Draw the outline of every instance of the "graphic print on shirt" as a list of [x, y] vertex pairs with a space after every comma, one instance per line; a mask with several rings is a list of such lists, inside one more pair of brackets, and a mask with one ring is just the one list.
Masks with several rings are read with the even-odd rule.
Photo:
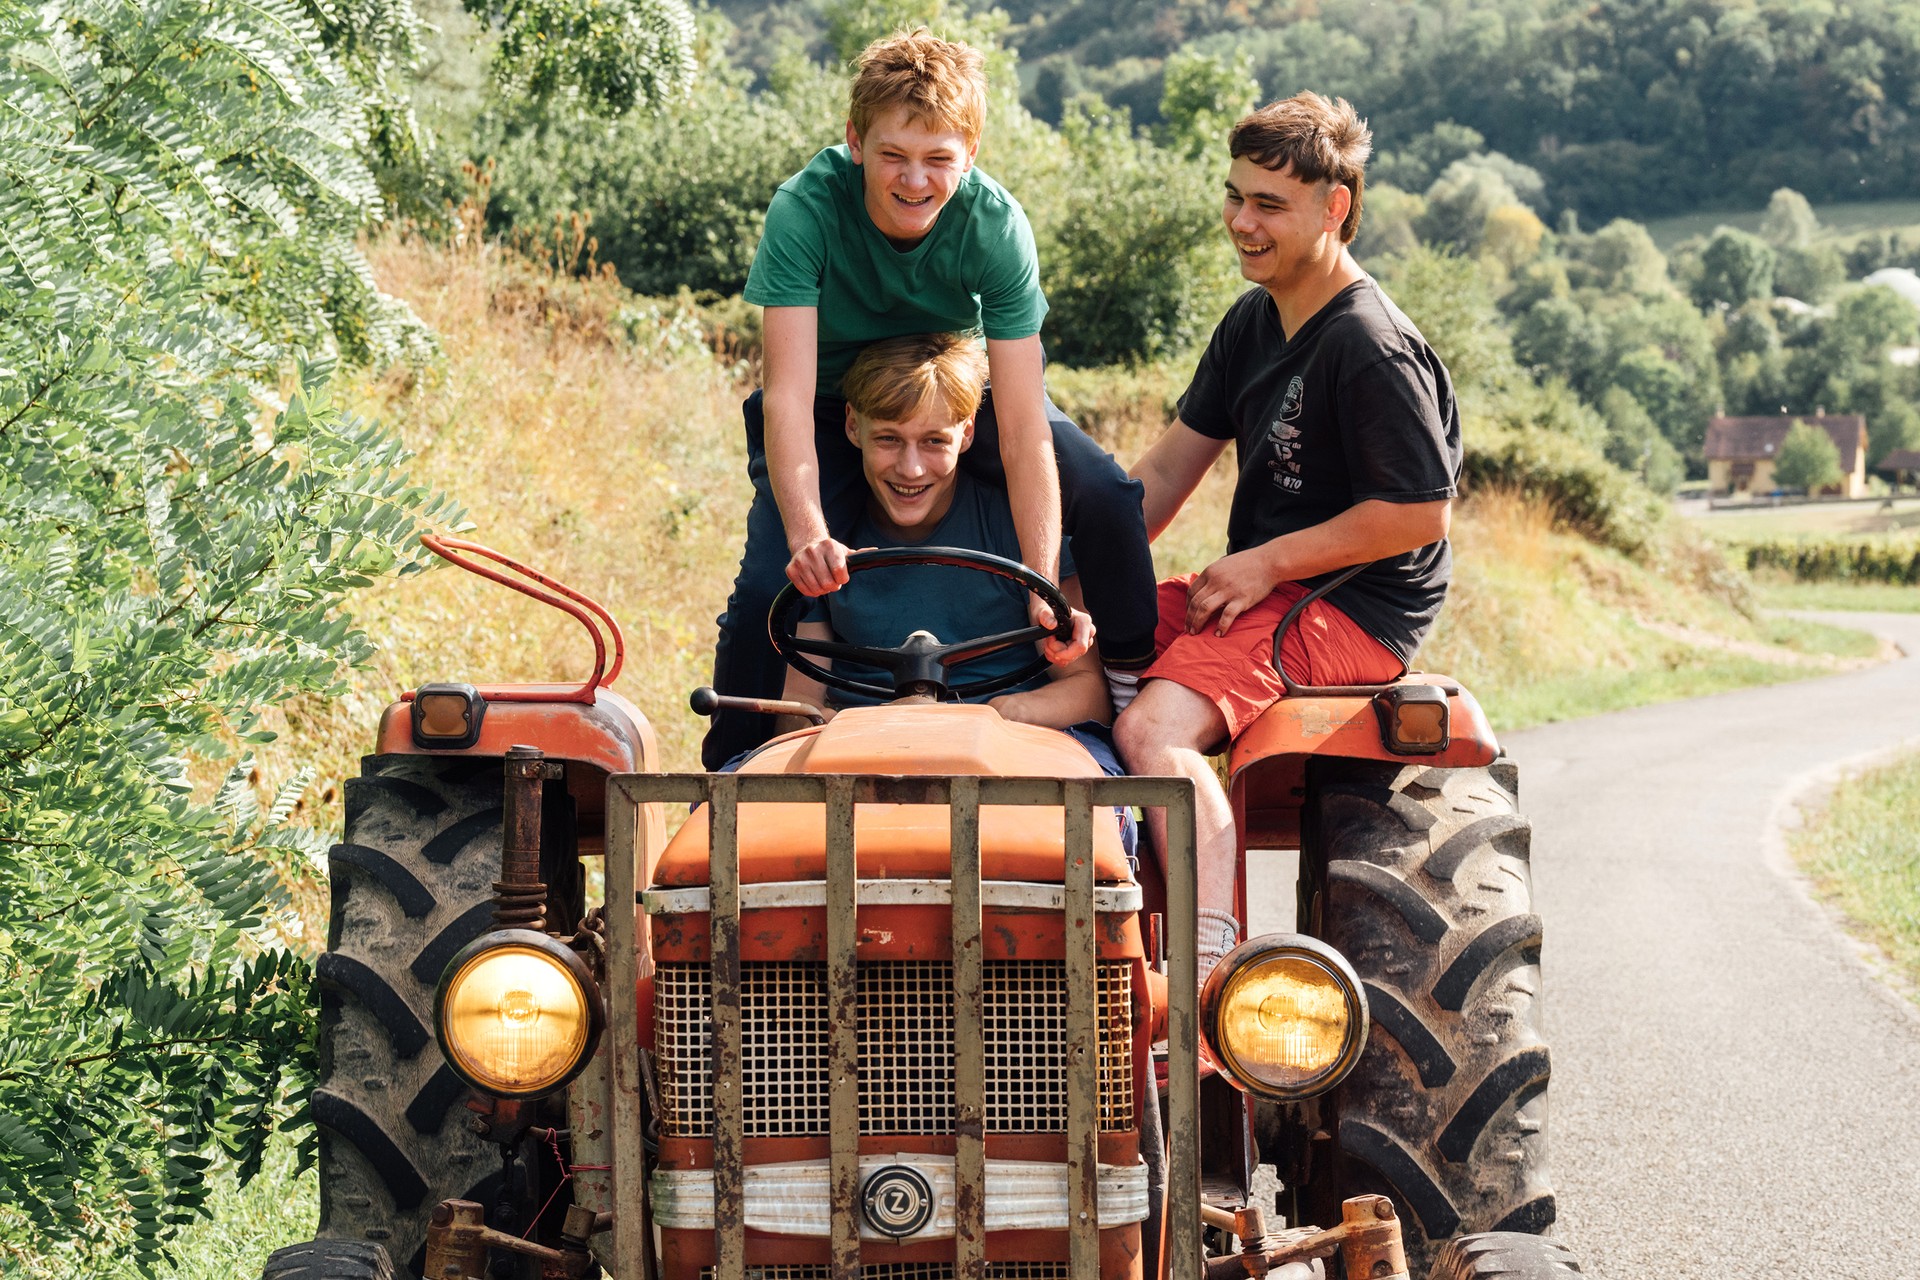
[[1296, 374], [1290, 381], [1284, 394], [1278, 416], [1268, 430], [1268, 437], [1277, 457], [1268, 463], [1274, 484], [1296, 493], [1302, 489], [1301, 464], [1294, 458], [1301, 432], [1295, 423], [1301, 412], [1304, 386], [1302, 378]]

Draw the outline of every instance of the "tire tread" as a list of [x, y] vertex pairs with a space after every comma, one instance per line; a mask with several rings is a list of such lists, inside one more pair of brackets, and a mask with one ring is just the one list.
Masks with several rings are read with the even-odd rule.
[[[428, 1212], [443, 1198], [468, 1198], [501, 1168], [498, 1150], [463, 1123], [466, 1089], [446, 1066], [430, 1033], [434, 990], [445, 962], [491, 920], [491, 881], [498, 873], [502, 770], [498, 760], [397, 755], [366, 758], [361, 777], [346, 782], [348, 820], [336, 857], [328, 949], [316, 966], [322, 986], [321, 1070], [311, 1102], [320, 1137], [321, 1219], [312, 1257], [332, 1267], [377, 1250], [386, 1270], [309, 1270], [311, 1280], [409, 1280], [423, 1249]], [[282, 1250], [266, 1280], [310, 1280], [291, 1268], [303, 1256]]]
[[1387, 1194], [1404, 1207], [1411, 1274], [1423, 1275], [1448, 1237], [1502, 1226], [1544, 1231], [1555, 1215], [1546, 1162], [1545, 1093], [1551, 1059], [1537, 1027], [1541, 922], [1531, 910], [1530, 824], [1512, 810], [1518, 777], [1512, 770], [1448, 769], [1364, 761], [1311, 761], [1303, 821], [1303, 876], [1318, 887], [1315, 932], [1343, 953], [1361, 977], [1372, 1013], [1368, 1044], [1352, 1075], [1320, 1104], [1321, 1126], [1335, 1136], [1328, 1159], [1313, 1159], [1299, 1203], [1311, 1221], [1338, 1220], [1340, 1199], [1367, 1191]]

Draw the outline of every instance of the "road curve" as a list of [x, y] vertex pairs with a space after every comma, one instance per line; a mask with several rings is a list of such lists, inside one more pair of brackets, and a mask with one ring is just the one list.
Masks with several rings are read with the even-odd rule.
[[[1550, 1104], [1551, 1160], [1561, 1202], [1558, 1234], [1601, 1280], [1920, 1276], [1920, 1012], [1885, 987], [1783, 864], [1771, 834], [1782, 802], [1821, 771], [1920, 739], [1920, 656], [1850, 673], [1623, 712], [1516, 733], [1504, 743], [1521, 766], [1521, 806], [1534, 822], [1535, 906], [1545, 920], [1544, 976], [1554, 1075]], [[1853, 615], [1852, 623], [1893, 637], [1908, 655], [1920, 655], [1920, 615]]]

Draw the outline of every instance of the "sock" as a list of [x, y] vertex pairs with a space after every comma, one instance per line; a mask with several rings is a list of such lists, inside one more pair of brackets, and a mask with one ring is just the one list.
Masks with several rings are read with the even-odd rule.
[[1113, 713], [1116, 717], [1133, 701], [1140, 688], [1140, 672], [1121, 670], [1109, 667], [1104, 671], [1112, 705]]
[[1240, 927], [1236, 918], [1230, 913], [1204, 907], [1199, 909], [1197, 952], [1199, 985], [1204, 987], [1208, 976], [1222, 958], [1240, 943]]

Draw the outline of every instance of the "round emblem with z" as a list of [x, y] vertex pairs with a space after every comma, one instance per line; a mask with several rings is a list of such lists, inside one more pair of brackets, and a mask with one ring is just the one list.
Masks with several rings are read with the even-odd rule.
[[934, 1191], [927, 1178], [917, 1170], [907, 1166], [892, 1165], [880, 1168], [868, 1177], [862, 1189], [862, 1205], [867, 1222], [876, 1232], [893, 1239], [905, 1238], [923, 1229], [932, 1218], [935, 1206]]

